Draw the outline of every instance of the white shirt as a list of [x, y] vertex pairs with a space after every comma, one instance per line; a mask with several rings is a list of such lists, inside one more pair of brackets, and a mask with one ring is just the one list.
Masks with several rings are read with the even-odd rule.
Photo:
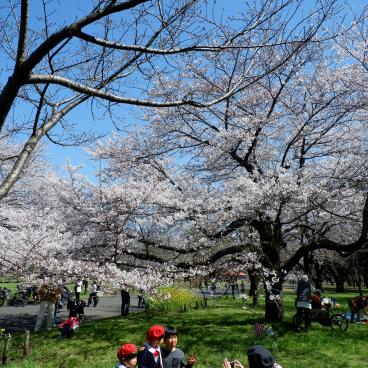
[[81, 292], [82, 288], [82, 281], [78, 281], [77, 283], [76, 281], [76, 292]]

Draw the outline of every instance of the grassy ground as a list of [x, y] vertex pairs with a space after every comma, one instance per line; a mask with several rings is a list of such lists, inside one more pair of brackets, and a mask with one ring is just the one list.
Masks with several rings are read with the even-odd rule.
[[[284, 368], [308, 368], [312, 367], [335, 368], [354, 368], [366, 366], [368, 339], [368, 325], [358, 324], [350, 325], [346, 333], [338, 333], [314, 323], [308, 333], [293, 333], [290, 320], [295, 312], [293, 304], [294, 296], [291, 292], [284, 295], [285, 307], [285, 322], [271, 326], [277, 335], [273, 337], [267, 336], [258, 341], [253, 335], [254, 322], [263, 322], [263, 306], [262, 299], [259, 307], [254, 308], [249, 305], [244, 311], [241, 300], [222, 297], [217, 300], [212, 300], [208, 308], [177, 313], [151, 315], [142, 313], [129, 315], [125, 318], [115, 318], [87, 323], [83, 323], [73, 340], [60, 340], [58, 331], [31, 333], [31, 351], [27, 360], [21, 360], [22, 351], [21, 337], [14, 336], [12, 340], [11, 352], [8, 367], [44, 368], [65, 367], [91, 368], [114, 367], [116, 351], [122, 342], [132, 342], [139, 345], [143, 343], [146, 329], [151, 325], [156, 323], [173, 325], [179, 329], [179, 346], [187, 353], [195, 353], [198, 358], [197, 367], [220, 367], [224, 357], [246, 361], [246, 349], [253, 344], [261, 343], [270, 349]], [[328, 297], [336, 297], [338, 303], [346, 307], [346, 301], [357, 293], [353, 292], [339, 295], [328, 292]]]
[[15, 293], [17, 283], [15, 282], [0, 282], [0, 287], [6, 287], [10, 289], [13, 296], [14, 291]]

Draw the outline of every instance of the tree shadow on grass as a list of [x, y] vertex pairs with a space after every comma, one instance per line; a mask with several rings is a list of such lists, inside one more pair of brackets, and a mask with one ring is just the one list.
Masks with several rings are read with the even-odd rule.
[[29, 314], [15, 315], [12, 314], [8, 315], [2, 315], [0, 318], [0, 326], [6, 330], [6, 332], [15, 332], [29, 330], [33, 330], [36, 323], [37, 317], [36, 315], [32, 314], [33, 315]]

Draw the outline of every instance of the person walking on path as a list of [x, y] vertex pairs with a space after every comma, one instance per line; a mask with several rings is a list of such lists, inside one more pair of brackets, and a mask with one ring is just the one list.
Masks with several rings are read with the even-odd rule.
[[84, 288], [84, 292], [86, 295], [88, 288], [88, 280], [87, 279], [83, 279], [82, 283], [83, 283]]
[[80, 296], [82, 289], [82, 283], [84, 283], [80, 280], [77, 280], [75, 284], [75, 288], [74, 286], [75, 292], [75, 298], [78, 302], [80, 300]]
[[122, 288], [121, 291], [121, 316], [124, 316], [128, 314], [129, 313], [130, 303], [130, 293], [129, 293], [128, 289]]
[[91, 290], [88, 300], [87, 308], [88, 307], [92, 304], [93, 301], [93, 306], [96, 307], [98, 303], [98, 296], [97, 294], [98, 290], [98, 286], [96, 281], [94, 281], [91, 287]]

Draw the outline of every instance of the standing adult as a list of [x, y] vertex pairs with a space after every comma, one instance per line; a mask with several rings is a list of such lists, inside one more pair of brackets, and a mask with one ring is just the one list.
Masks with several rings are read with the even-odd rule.
[[45, 312], [47, 312], [47, 322], [46, 326], [48, 330], [52, 328], [52, 320], [53, 322], [55, 304], [58, 302], [60, 296], [60, 292], [58, 287], [53, 287], [45, 284], [40, 287], [39, 291], [40, 303], [40, 307], [35, 327], [35, 331], [39, 331], [41, 327], [43, 321], [45, 317]]
[[137, 297], [138, 307], [139, 308], [143, 308], [146, 304], [145, 300], [141, 293], [139, 293]]
[[121, 316], [124, 316], [128, 314], [129, 313], [130, 303], [130, 294], [128, 290], [129, 289], [123, 288], [121, 290]]
[[245, 292], [245, 285], [243, 280], [242, 279], [240, 286], [240, 291], [243, 295]]
[[304, 313], [305, 327], [306, 332], [310, 326], [311, 322], [311, 311], [312, 307], [311, 302], [311, 298], [312, 288], [307, 275], [303, 275], [298, 281], [296, 289], [297, 298], [296, 302], [297, 312], [296, 325], [297, 323], [296, 330], [299, 333], [301, 329], [301, 325], [303, 318]]
[[96, 307], [98, 303], [98, 299], [97, 294], [98, 286], [96, 281], [93, 281], [93, 283], [91, 287], [91, 292], [90, 292], [87, 306], [89, 307], [92, 303], [93, 301], [94, 307]]
[[85, 295], [87, 293], [88, 287], [88, 281], [85, 277], [82, 282], [83, 282], [84, 289]]
[[233, 299], [235, 299], [235, 290], [236, 286], [234, 282], [232, 282], [231, 285], [231, 291]]
[[80, 300], [80, 296], [82, 289], [82, 284], [83, 284], [82, 280], [77, 280], [75, 284], [75, 298], [78, 302]]

